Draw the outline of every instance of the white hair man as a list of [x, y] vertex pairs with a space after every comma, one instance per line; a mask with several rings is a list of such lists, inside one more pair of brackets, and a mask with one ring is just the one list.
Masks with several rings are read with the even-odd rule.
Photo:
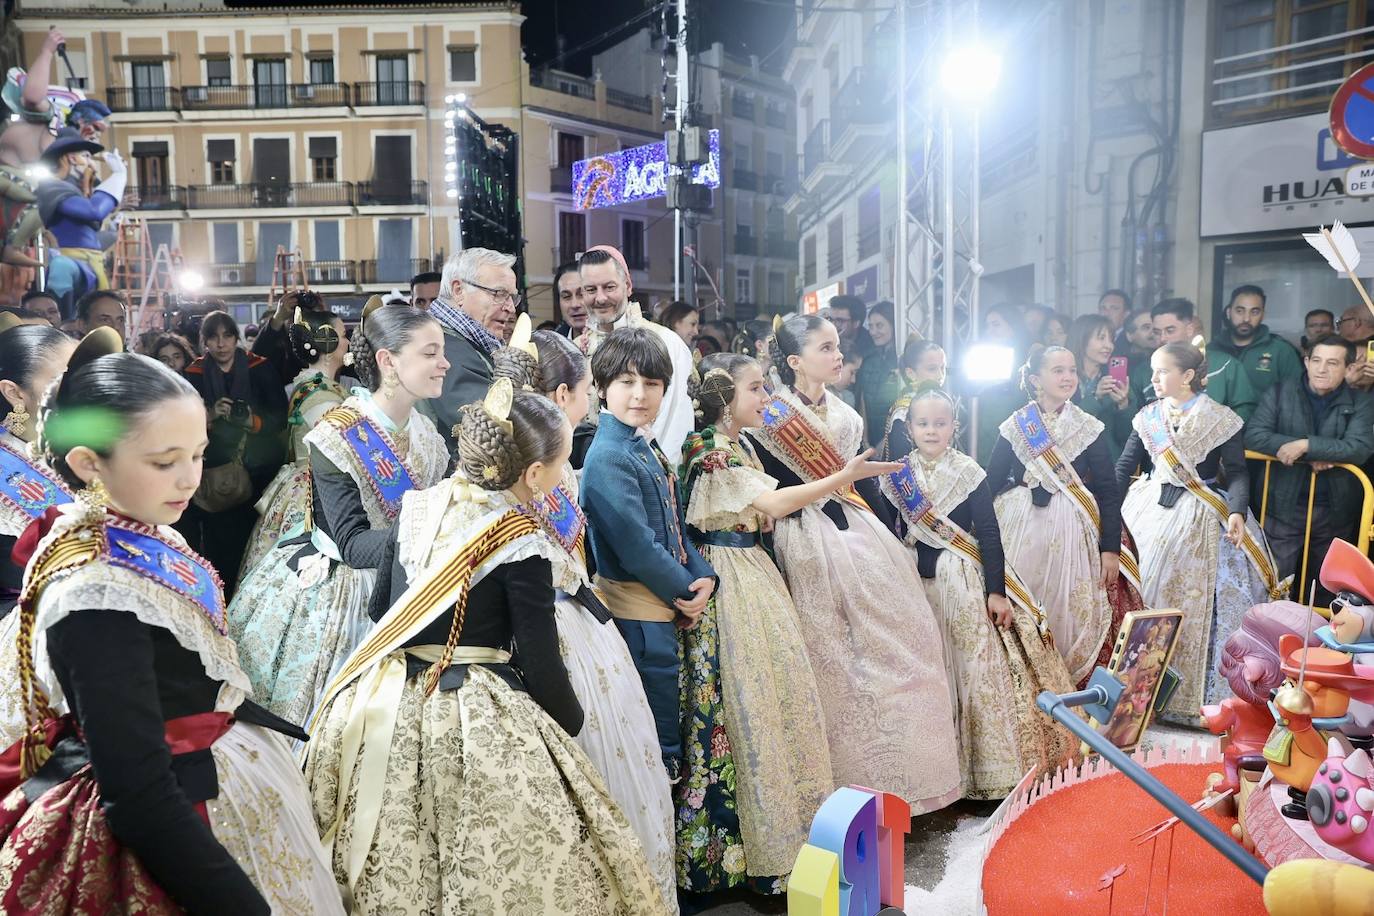
[[580, 261], [579, 271], [583, 290], [583, 301], [590, 315], [586, 349], [589, 355], [608, 332], [621, 327], [642, 326], [655, 332], [667, 348], [672, 364], [672, 375], [657, 417], [648, 429], [668, 459], [676, 465], [680, 458], [683, 441], [693, 428], [694, 416], [687, 384], [695, 367], [692, 355], [682, 338], [669, 328], [644, 319], [630, 299], [633, 289], [632, 280], [623, 255], [611, 245], [597, 245], [585, 252]]
[[451, 366], [445, 378], [442, 395], [423, 404], [424, 412], [431, 417], [453, 452], [452, 428], [458, 422], [461, 406], [482, 400], [493, 380], [492, 353], [502, 346], [507, 326], [512, 324], [520, 302], [513, 268], [516, 257], [484, 248], [469, 248], [452, 256], [444, 265], [438, 298], [430, 304], [429, 313], [440, 322], [444, 333], [445, 355]]

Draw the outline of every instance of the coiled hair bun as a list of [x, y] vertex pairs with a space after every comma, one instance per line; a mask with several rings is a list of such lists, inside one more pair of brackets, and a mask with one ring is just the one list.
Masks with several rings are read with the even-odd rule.
[[537, 462], [547, 463], [555, 460], [569, 442], [571, 434], [563, 411], [542, 395], [521, 391], [514, 394], [507, 419], [493, 416], [484, 402], [464, 405], [456, 431], [459, 469], [470, 482], [486, 490], [498, 491], [507, 489], [516, 483], [530, 466]]
[[718, 423], [725, 412], [725, 408], [733, 402], [736, 392], [735, 378], [748, 366], [758, 364], [752, 357], [733, 353], [716, 353], [702, 359], [688, 385], [689, 394], [692, 400], [698, 431]]
[[340, 344], [340, 335], [332, 324], [336, 316], [332, 312], [319, 310], [304, 310], [297, 308], [293, 322], [288, 329], [288, 336], [293, 355], [302, 365], [310, 366], [322, 358], [335, 352]]

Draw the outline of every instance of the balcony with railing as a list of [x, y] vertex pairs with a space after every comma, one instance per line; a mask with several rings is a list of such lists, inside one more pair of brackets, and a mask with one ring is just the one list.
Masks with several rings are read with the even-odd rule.
[[306, 263], [306, 275], [309, 283], [315, 285], [325, 285], [334, 284], [355, 285], [358, 281], [358, 266], [356, 262], [347, 260], [333, 261], [314, 260]]
[[426, 181], [398, 182], [377, 181], [356, 183], [355, 204], [360, 207], [369, 206], [400, 206], [423, 205], [428, 202], [428, 187]]
[[803, 176], [808, 177], [819, 168], [826, 158], [829, 136], [829, 120], [821, 120], [816, 124], [808, 135], [803, 145]]
[[430, 262], [426, 259], [373, 259], [358, 262], [358, 284], [365, 285], [387, 283], [408, 283], [411, 278], [417, 274], [430, 270]]
[[263, 183], [199, 185], [187, 187], [184, 207], [191, 209], [238, 209], [350, 207], [354, 205], [353, 185], [348, 182], [309, 182], [289, 183], [263, 182]]
[[572, 166], [554, 166], [550, 168], [550, 193], [572, 193]]
[[[1299, 10], [1302, 4], [1272, 3], [1253, 16], [1227, 10], [1219, 11], [1213, 37], [1207, 119], [1209, 126], [1249, 123], [1327, 110], [1334, 90], [1356, 69], [1374, 60], [1374, 24], [1352, 29], [1346, 27], [1357, 21], [1353, 15], [1347, 19], [1346, 2]], [[1361, 14], [1359, 22], [1370, 21]]]
[[243, 287], [256, 285], [256, 265], [250, 261], [241, 263], [215, 264], [209, 266], [203, 273], [206, 285], [210, 287]]
[[344, 83], [258, 83], [252, 84], [202, 85], [185, 86], [180, 89], [180, 109], [184, 111], [203, 111], [333, 107], [348, 107], [351, 103], [350, 87]]
[[751, 256], [758, 254], [758, 240], [752, 234], [751, 230], [747, 227], [736, 226], [734, 238], [734, 254]]
[[530, 68], [530, 77], [532, 86], [549, 90], [572, 96], [591, 100], [595, 100], [595, 83], [590, 79], [561, 71], [547, 68]]
[[181, 186], [167, 185], [160, 186], [141, 186], [136, 189], [139, 210], [151, 211], [166, 210], [181, 210], [186, 208], [186, 201], [187, 189]]
[[156, 86], [154, 87], [110, 87], [106, 89], [106, 104], [114, 113], [143, 112], [167, 112], [179, 110], [181, 103], [178, 90], [172, 87]]
[[736, 167], [732, 170], [731, 177], [731, 183], [735, 188], [752, 191], [758, 189], [758, 175], [754, 172], [750, 170]]
[[647, 95], [638, 95], [607, 87], [606, 92], [607, 102], [611, 105], [633, 111], [645, 113], [651, 113], [653, 109], [651, 97]]
[[401, 81], [360, 82], [352, 85], [353, 107], [412, 106], [423, 105], [425, 100], [425, 83], [417, 81]]
[[831, 135], [835, 158], [845, 159], [851, 153], [863, 154], [872, 150], [869, 140], [881, 133], [881, 126], [895, 120], [893, 110], [885, 106], [888, 84], [885, 74], [873, 67], [857, 67], [852, 71], [834, 98], [831, 107]]

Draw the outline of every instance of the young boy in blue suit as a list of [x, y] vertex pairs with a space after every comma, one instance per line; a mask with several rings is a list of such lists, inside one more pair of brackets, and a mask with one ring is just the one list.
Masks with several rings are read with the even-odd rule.
[[681, 662], [677, 628], [694, 626], [713, 593], [716, 575], [685, 534], [684, 508], [679, 502], [676, 473], [647, 431], [657, 415], [673, 370], [667, 349], [652, 332], [639, 327], [615, 330], [596, 348], [590, 368], [605, 405], [583, 465], [580, 500], [589, 523], [591, 549], [597, 572], [595, 588], [613, 615], [633, 658], [654, 715], [664, 762], [671, 779], [678, 778], [682, 756], [678, 675]]

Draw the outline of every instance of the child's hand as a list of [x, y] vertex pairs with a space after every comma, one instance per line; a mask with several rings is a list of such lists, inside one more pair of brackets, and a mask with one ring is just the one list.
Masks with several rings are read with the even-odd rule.
[[690, 599], [676, 599], [674, 603], [677, 609], [694, 622], [704, 610], [714, 590], [714, 579], [704, 577], [693, 581], [689, 586], [689, 590], [694, 593], [694, 597]]

